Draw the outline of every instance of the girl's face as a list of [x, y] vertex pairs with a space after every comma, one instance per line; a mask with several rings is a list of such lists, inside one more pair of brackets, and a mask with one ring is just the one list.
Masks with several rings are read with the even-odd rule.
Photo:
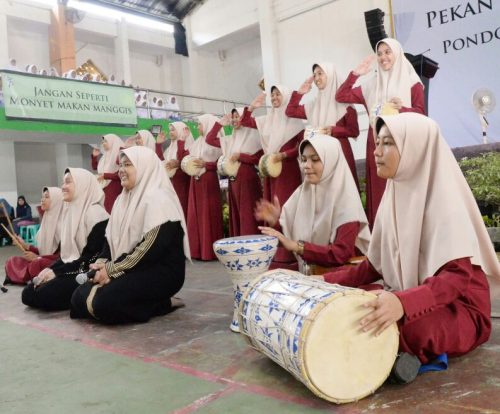
[[198, 130], [200, 136], [203, 136], [204, 135], [203, 124], [202, 126], [201, 122], [198, 122], [197, 126]]
[[102, 145], [104, 150], [107, 151], [109, 150], [110, 146], [106, 139], [103, 136], [102, 141]]
[[23, 198], [18, 198], [18, 205], [22, 206], [26, 203], [25, 202]]
[[374, 153], [378, 176], [385, 179], [393, 178], [397, 172], [400, 160], [400, 154], [393, 137], [386, 125], [383, 125], [380, 130], [376, 139], [376, 147]]
[[320, 66], [316, 66], [313, 72], [314, 82], [319, 90], [323, 90], [326, 87], [327, 83], [327, 76], [326, 74]]
[[377, 49], [377, 57], [378, 63], [382, 70], [387, 71], [391, 70], [393, 66], [395, 61], [395, 57], [393, 53], [391, 48], [385, 43], [380, 43]]
[[304, 178], [308, 183], [313, 184], [318, 184], [321, 179], [324, 167], [323, 163], [320, 158], [313, 146], [308, 143], [304, 148], [301, 157], [301, 162], [304, 173]]
[[231, 122], [234, 129], [238, 129], [241, 126], [240, 121], [240, 116], [238, 112], [237, 111], [233, 111], [231, 115]]
[[50, 195], [48, 191], [44, 191], [42, 194], [41, 203], [41, 207], [42, 211], [48, 211], [50, 208], [51, 202]]
[[143, 146], [144, 144], [143, 138], [142, 138], [141, 134], [137, 133], [135, 137], [135, 142], [137, 146]]
[[273, 90], [271, 94], [271, 103], [274, 108], [278, 108], [282, 105], [283, 99], [283, 97], [279, 90], [277, 88], [273, 88]]
[[176, 131], [175, 127], [171, 124], [169, 126], [169, 135], [171, 140], [174, 141], [178, 139], [177, 129]]
[[121, 184], [124, 189], [130, 191], [135, 187], [136, 183], [137, 175], [137, 171], [135, 167], [126, 155], [123, 154], [120, 158], [120, 164], [118, 174], [121, 181]]
[[61, 188], [63, 196], [63, 200], [66, 202], [70, 202], [74, 200], [75, 194], [75, 183], [70, 173], [68, 172], [64, 175], [63, 179], [63, 183]]

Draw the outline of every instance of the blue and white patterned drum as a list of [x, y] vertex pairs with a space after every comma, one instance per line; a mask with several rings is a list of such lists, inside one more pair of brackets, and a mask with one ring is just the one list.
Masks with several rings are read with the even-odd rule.
[[257, 276], [267, 271], [277, 249], [278, 241], [277, 237], [262, 235], [249, 235], [222, 239], [214, 242], [213, 247], [216, 255], [220, 262], [224, 265], [232, 280], [233, 284], [235, 299], [233, 313], [233, 319], [229, 328], [235, 332], [240, 332], [238, 324], [238, 309], [242, 294], [250, 282]]
[[239, 319], [241, 333], [247, 336], [252, 346], [286, 369], [318, 396], [332, 402], [344, 403], [358, 400], [374, 392], [387, 379], [395, 360], [398, 349], [398, 330], [395, 323], [378, 336], [361, 331], [359, 321], [368, 311], [362, 305], [376, 297], [370, 292], [326, 283], [289, 270], [279, 269], [265, 273], [251, 282], [241, 300]]

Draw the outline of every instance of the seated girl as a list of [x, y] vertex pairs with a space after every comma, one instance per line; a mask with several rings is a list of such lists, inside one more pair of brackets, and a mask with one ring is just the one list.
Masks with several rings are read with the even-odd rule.
[[123, 190], [117, 200], [107, 227], [105, 248], [97, 261], [90, 267], [97, 271], [92, 280], [85, 283], [75, 291], [71, 300], [71, 318], [91, 318], [107, 324], [134, 322], [147, 322], [151, 317], [168, 313], [180, 305], [172, 296], [180, 290], [184, 283], [185, 271], [185, 258], [190, 258], [189, 248], [183, 211], [178, 198], [161, 162], [152, 150], [142, 147], [131, 147], [121, 152], [119, 173]]
[[63, 198], [61, 189], [57, 187], [45, 187], [42, 193], [41, 204], [41, 208], [44, 213], [41, 221], [41, 225], [36, 237], [37, 247], [27, 244], [19, 236], [18, 240], [25, 250], [24, 256], [14, 256], [9, 258], [5, 263], [6, 282], [22, 284], [27, 283], [40, 273], [44, 269], [52, 265], [59, 257], [59, 245], [61, 237], [61, 219], [63, 207]]
[[95, 176], [88, 171], [80, 168], [66, 168], [62, 189], [64, 203], [61, 226], [60, 259], [49, 267], [41, 271], [37, 277], [22, 291], [22, 300], [25, 305], [51, 311], [69, 309], [71, 296], [78, 285], [76, 278], [77, 274], [87, 271], [90, 263], [95, 261], [103, 247], [105, 239], [104, 234], [109, 217], [103, 206], [104, 200], [104, 193]]
[[25, 197], [21, 195], [18, 198], [16, 209], [16, 218], [12, 222], [14, 228], [15, 234], [19, 234], [21, 225], [26, 225], [33, 224], [32, 217], [32, 211], [31, 207], [27, 202]]
[[[300, 159], [304, 174], [304, 181], [284, 205], [282, 211], [276, 197], [273, 204], [262, 199], [258, 204], [256, 210], [256, 218], [267, 222], [271, 227], [259, 227], [264, 234], [276, 236], [284, 248], [294, 253], [298, 260], [291, 268], [300, 270], [304, 273], [309, 274], [308, 266], [313, 265], [317, 268], [311, 272], [320, 273], [318, 266], [329, 268], [345, 264], [351, 257], [367, 251], [370, 235], [367, 221], [352, 174], [345, 159], [339, 142], [326, 135], [317, 135], [302, 142], [299, 147]], [[272, 262], [271, 268], [281, 267]]]
[[421, 363], [426, 363], [445, 353], [451, 357], [464, 355], [488, 340], [491, 330], [489, 281], [492, 290], [500, 284], [500, 267], [473, 196], [438, 126], [433, 120], [417, 113], [405, 113], [377, 118], [375, 156], [378, 176], [387, 180], [387, 186], [378, 211], [366, 260], [356, 267], [342, 269], [319, 277], [328, 282], [354, 287], [373, 288], [373, 283], [383, 278], [383, 289], [374, 291], [377, 296], [367, 307], [367, 313], [360, 321], [360, 328], [376, 335], [396, 321], [400, 331], [400, 348], [403, 352], [396, 362], [395, 369], [397, 373], [398, 361], [405, 361], [400, 382], [408, 382], [414, 379]]

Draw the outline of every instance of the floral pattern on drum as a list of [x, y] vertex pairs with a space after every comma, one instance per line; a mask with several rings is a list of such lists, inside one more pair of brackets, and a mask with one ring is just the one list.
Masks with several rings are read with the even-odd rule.
[[238, 324], [238, 311], [241, 298], [249, 283], [257, 276], [267, 271], [277, 250], [278, 240], [276, 237], [261, 235], [252, 235], [229, 238], [216, 241], [213, 246], [215, 254], [228, 272], [232, 280], [234, 293], [233, 319], [229, 328], [236, 332], [240, 331]]

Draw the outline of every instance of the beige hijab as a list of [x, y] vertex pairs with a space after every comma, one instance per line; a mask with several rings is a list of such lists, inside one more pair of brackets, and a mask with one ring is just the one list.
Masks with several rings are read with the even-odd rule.
[[[102, 137], [107, 142], [109, 146], [109, 150], [104, 150], [104, 148], [101, 144], [101, 150], [103, 155], [100, 159], [98, 164], [97, 169], [98, 174], [110, 173], [114, 173], [118, 171], [118, 167], [117, 160], [119, 153], [120, 149], [123, 145], [123, 141], [115, 134], [107, 134]], [[109, 184], [110, 180], [105, 180], [104, 188]]]
[[61, 219], [63, 207], [63, 201], [61, 188], [56, 187], [45, 187], [42, 192], [48, 191], [50, 199], [50, 206], [48, 210], [44, 212], [42, 219], [40, 228], [36, 236], [36, 240], [39, 252], [41, 256], [54, 254], [58, 248], [61, 238]]
[[490, 284], [500, 284], [500, 267], [473, 195], [450, 149], [443, 138], [438, 125], [431, 119], [416, 113], [405, 113], [397, 115], [382, 117], [393, 137], [401, 156], [397, 173], [392, 179], [388, 179], [386, 188], [376, 216], [368, 258], [376, 270], [382, 275], [388, 288], [399, 291], [418, 286], [446, 263], [459, 258], [470, 257], [473, 264], [479, 265], [489, 278]]
[[[232, 135], [226, 137], [221, 139], [221, 145], [222, 153], [226, 156], [230, 156], [235, 153], [243, 153], [252, 155], [262, 149], [259, 133], [254, 129], [241, 126], [239, 129], [233, 129]], [[236, 110], [241, 117], [245, 108], [236, 108]]]
[[155, 152], [156, 152], [156, 142], [153, 136], [150, 131], [146, 130], [138, 130], [137, 132], [141, 137], [143, 142], [143, 146], [149, 148]]
[[[210, 145], [206, 143], [206, 137], [213, 127], [218, 120], [216, 116], [209, 114], [205, 114], [198, 117], [199, 122], [201, 123], [204, 134], [200, 136], [190, 145], [189, 150], [190, 154], [207, 162], [216, 162], [218, 158], [222, 155], [221, 149]], [[222, 128], [218, 135], [219, 139], [224, 137], [224, 132]]]
[[104, 197], [104, 193], [95, 176], [87, 170], [79, 168], [67, 168], [66, 171], [70, 173], [75, 183], [75, 193], [72, 201], [64, 203], [62, 218], [61, 237], [61, 258], [64, 263], [74, 261], [80, 257], [83, 249], [87, 243], [87, 238], [95, 224], [99, 223], [109, 218], [108, 214], [103, 207]]
[[183, 211], [177, 195], [157, 155], [149, 149], [141, 146], [135, 146], [122, 151], [129, 159], [136, 169], [136, 183], [133, 189], [129, 191], [124, 189], [115, 202], [106, 231], [106, 235], [113, 261], [125, 253], [130, 253], [150, 230], [168, 221], [180, 221], [184, 232], [184, 256], [190, 260], [190, 252], [186, 226]]
[[178, 121], [170, 124], [176, 129], [177, 135], [177, 140], [171, 140], [169, 147], [165, 150], [163, 154], [166, 161], [173, 160], [177, 160], [178, 141], [180, 140], [185, 141], [185, 149], [188, 150], [193, 143], [194, 139], [190, 131], [188, 138], [184, 138], [184, 129], [189, 127], [183, 122]]
[[392, 98], [397, 97], [401, 99], [405, 107], [412, 107], [411, 94], [411, 88], [417, 83], [422, 83], [419, 77], [413, 67], [405, 56], [401, 44], [395, 39], [387, 38], [378, 42], [375, 50], [377, 50], [380, 43], [384, 43], [388, 45], [392, 51], [395, 58], [393, 67], [388, 71], [383, 70], [381, 66], [377, 63], [377, 68], [376, 75], [360, 86], [366, 102], [369, 114], [371, 115], [375, 107], [380, 104], [384, 104]]
[[256, 123], [260, 134], [262, 147], [265, 154], [278, 153], [281, 147], [285, 144], [301, 131], [305, 128], [302, 120], [287, 117], [285, 112], [291, 97], [291, 90], [281, 85], [275, 85], [271, 87], [271, 92], [274, 88], [278, 89], [282, 96], [282, 103], [280, 107], [276, 108], [272, 107], [265, 116], [256, 117]]
[[318, 94], [315, 100], [305, 105], [305, 110], [308, 122], [315, 128], [336, 125], [337, 121], [341, 119], [346, 113], [348, 105], [339, 103], [336, 101], [335, 96], [337, 90], [341, 83], [337, 72], [333, 64], [328, 62], [313, 65], [313, 73], [316, 66], [319, 66], [325, 73], [327, 77], [327, 83], [324, 89], [320, 90], [318, 88]]
[[302, 240], [321, 245], [328, 245], [335, 240], [338, 227], [349, 222], [360, 222], [360, 229], [355, 244], [364, 255], [367, 251], [370, 238], [368, 223], [355, 183], [338, 141], [327, 135], [316, 135], [311, 138], [302, 142], [300, 146], [300, 154], [308, 143], [314, 147], [324, 166], [323, 172], [319, 183], [314, 185], [304, 182], [295, 191], [283, 207], [280, 219], [280, 223], [285, 236], [294, 240]]

